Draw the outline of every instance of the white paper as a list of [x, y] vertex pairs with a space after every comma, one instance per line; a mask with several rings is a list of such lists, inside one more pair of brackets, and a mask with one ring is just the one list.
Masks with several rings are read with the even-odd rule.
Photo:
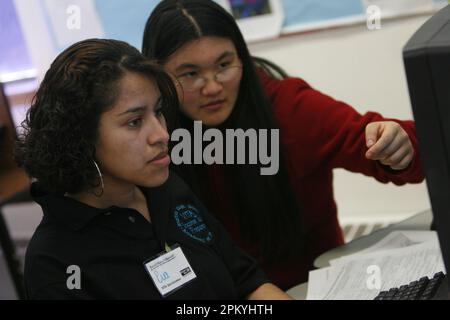
[[342, 257], [336, 259], [330, 260], [330, 265], [334, 265], [339, 262], [346, 260], [350, 260], [363, 254], [384, 250], [394, 249], [401, 248], [420, 243], [431, 240], [438, 241], [437, 233], [433, 231], [393, 231], [386, 236], [378, 242], [371, 246], [365, 249], [354, 254], [349, 255]]
[[[353, 258], [339, 259], [330, 267], [309, 272], [309, 278], [307, 299], [324, 300], [368, 300], [373, 299], [382, 291], [412, 282], [426, 276], [431, 278], [436, 273], [445, 270], [438, 241], [435, 232], [430, 231], [428, 235], [422, 234], [417, 234], [417, 239], [432, 239], [421, 243], [393, 249], [380, 249], [370, 253], [352, 255]], [[388, 247], [395, 243], [402, 245], [412, 240], [404, 234], [398, 233], [390, 235], [382, 242]], [[374, 288], [370, 286], [369, 279], [373, 274], [370, 270], [375, 266], [380, 272], [380, 288]]]

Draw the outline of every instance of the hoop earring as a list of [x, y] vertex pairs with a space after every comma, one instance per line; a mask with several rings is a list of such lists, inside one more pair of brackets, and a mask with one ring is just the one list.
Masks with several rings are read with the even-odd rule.
[[102, 196], [104, 191], [104, 183], [103, 179], [102, 174], [96, 162], [95, 161], [94, 159], [93, 161], [95, 166], [97, 170], [101, 183], [101, 185], [102, 189], [100, 194], [96, 194], [94, 191], [94, 195], [98, 197]]

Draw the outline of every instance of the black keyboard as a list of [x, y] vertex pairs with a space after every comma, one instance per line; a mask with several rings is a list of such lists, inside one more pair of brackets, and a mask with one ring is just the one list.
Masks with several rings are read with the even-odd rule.
[[373, 300], [428, 300], [434, 297], [438, 289], [446, 277], [443, 272], [439, 272], [434, 275], [433, 278], [424, 277], [418, 280], [412, 282], [406, 285], [403, 285], [398, 288], [392, 288], [388, 291], [381, 291], [377, 297]]

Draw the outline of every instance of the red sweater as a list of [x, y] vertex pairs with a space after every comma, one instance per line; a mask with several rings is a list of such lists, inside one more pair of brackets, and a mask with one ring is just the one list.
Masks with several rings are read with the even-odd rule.
[[[419, 158], [414, 122], [410, 121], [398, 121], [409, 135], [415, 150], [415, 158], [407, 169], [396, 172], [387, 169], [377, 162], [366, 159], [365, 127], [369, 122], [387, 120], [379, 114], [371, 112], [361, 115], [348, 105], [323, 94], [313, 89], [302, 79], [292, 78], [277, 80], [261, 74], [261, 80], [267, 95], [272, 103], [274, 113], [280, 129], [280, 151], [285, 153], [290, 180], [302, 209], [307, 236], [306, 252], [301, 258], [287, 259], [270, 265], [262, 260], [262, 267], [272, 281], [283, 289], [288, 289], [307, 280], [309, 270], [313, 269], [313, 260], [322, 253], [344, 243], [342, 233], [337, 216], [337, 209], [333, 194], [332, 175], [333, 168], [341, 168], [371, 176], [383, 183], [392, 182], [397, 185], [422, 182], [424, 178]], [[220, 165], [208, 166], [208, 180], [207, 185], [209, 198], [205, 200], [209, 209], [225, 226], [238, 246], [257, 258], [257, 246], [246, 242], [242, 239], [239, 229], [238, 217], [229, 183]]]

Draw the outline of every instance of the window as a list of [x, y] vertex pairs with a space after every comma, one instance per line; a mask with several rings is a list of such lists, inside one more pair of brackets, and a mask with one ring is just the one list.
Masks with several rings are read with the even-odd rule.
[[0, 82], [8, 82], [35, 77], [36, 73], [28, 53], [27, 48], [14, 5], [14, 0], [1, 0], [0, 3]]

